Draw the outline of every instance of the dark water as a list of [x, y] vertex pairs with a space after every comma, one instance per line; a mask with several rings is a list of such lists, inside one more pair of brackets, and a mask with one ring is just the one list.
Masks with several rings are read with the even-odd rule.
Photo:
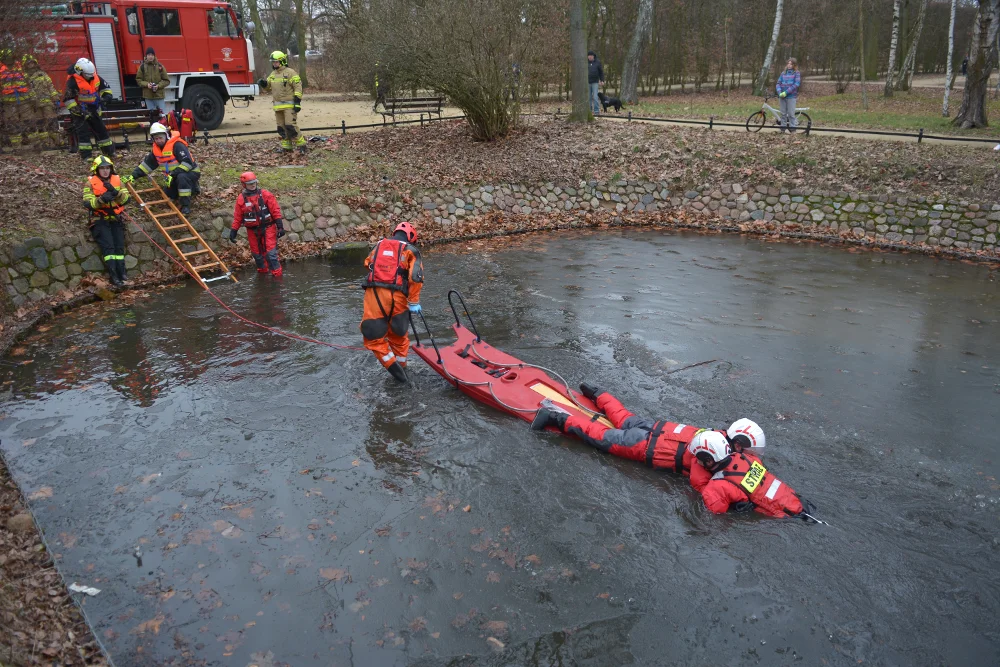
[[[709, 426], [747, 415], [759, 421], [768, 434], [767, 466], [815, 503], [832, 526], [708, 514], [686, 484], [555, 436], [530, 433], [525, 423], [471, 402], [413, 357], [416, 389], [396, 387], [368, 353], [336, 351], [266, 335], [235, 322], [190, 284], [129, 308], [67, 316], [3, 363], [11, 392], [0, 425], [4, 454], [27, 494], [66, 579], [103, 589], [84, 606], [117, 664], [464, 665], [996, 665], [1000, 659], [997, 440], [1000, 424], [1000, 319], [996, 275], [985, 268], [910, 256], [867, 254], [734, 238], [629, 232], [528, 238], [491, 252], [464, 247], [426, 252], [425, 312], [442, 337], [452, 318], [443, 297], [450, 286], [463, 289], [487, 341], [526, 360], [560, 369], [570, 381], [597, 380], [641, 413]], [[348, 344], [358, 342], [359, 271], [311, 261], [289, 265], [283, 284], [254, 278], [219, 291], [238, 311], [299, 333]], [[713, 359], [717, 362], [670, 374], [681, 366]]]

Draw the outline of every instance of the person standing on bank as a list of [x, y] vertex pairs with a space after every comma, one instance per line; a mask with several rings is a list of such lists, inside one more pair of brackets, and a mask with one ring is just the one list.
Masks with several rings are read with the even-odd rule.
[[604, 76], [603, 67], [596, 55], [595, 51], [588, 51], [588, 80], [592, 111], [595, 117], [600, 115], [600, 100], [598, 96], [600, 88], [604, 83]]
[[297, 121], [297, 115], [301, 108], [302, 88], [300, 76], [287, 65], [287, 55], [280, 51], [275, 51], [270, 54], [271, 65], [273, 70], [267, 78], [257, 80], [262, 92], [269, 89], [272, 94], [272, 107], [275, 114], [277, 132], [281, 138], [281, 146], [276, 152], [290, 153], [295, 146], [302, 155], [306, 153], [306, 141], [299, 131]]
[[168, 73], [156, 57], [154, 47], [148, 47], [145, 52], [145, 56], [136, 73], [136, 83], [142, 90], [142, 94], [147, 110], [159, 110], [159, 116], [155, 121], [161, 121], [167, 112], [165, 99], [166, 91], [170, 82]]
[[112, 160], [102, 155], [93, 160], [91, 167], [91, 175], [84, 186], [83, 201], [89, 212], [89, 228], [93, 238], [100, 248], [102, 258], [113, 286], [122, 286], [126, 280], [124, 225], [121, 216], [130, 197], [115, 169]]
[[801, 84], [801, 76], [797, 66], [797, 59], [789, 58], [786, 64], [786, 68], [779, 77], [776, 84], [776, 89], [780, 102], [780, 110], [782, 118], [782, 133], [786, 130], [794, 134], [797, 127], [797, 119], [795, 114], [797, 97]]

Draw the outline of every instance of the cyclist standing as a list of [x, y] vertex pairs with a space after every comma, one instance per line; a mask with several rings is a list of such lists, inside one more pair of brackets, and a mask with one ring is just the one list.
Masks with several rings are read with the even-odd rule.
[[776, 89], [780, 102], [780, 110], [782, 117], [782, 133], [787, 129], [790, 133], [794, 133], [797, 127], [797, 119], [795, 114], [797, 97], [801, 83], [801, 76], [797, 66], [797, 59], [789, 58], [786, 64], [786, 68], [777, 79]]

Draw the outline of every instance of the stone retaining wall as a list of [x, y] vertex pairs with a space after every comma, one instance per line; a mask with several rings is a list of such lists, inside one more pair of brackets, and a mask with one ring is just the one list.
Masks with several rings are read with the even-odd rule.
[[[281, 198], [288, 242], [332, 241], [354, 226], [385, 218], [390, 213], [400, 217], [429, 219], [444, 226], [494, 211], [517, 214], [602, 210], [614, 212], [637, 212], [675, 209], [722, 219], [774, 222], [779, 231], [784, 225], [826, 233], [848, 233], [855, 237], [895, 242], [900, 241], [998, 254], [997, 230], [1000, 223], [1000, 205], [926, 198], [778, 189], [765, 186], [750, 186], [734, 183], [673, 192], [667, 182], [621, 181], [610, 183], [582, 182], [571, 185], [551, 183], [533, 186], [515, 184], [467, 186], [415, 194], [408, 203], [376, 197], [368, 202], [367, 208], [353, 208], [343, 203]], [[0, 251], [0, 278], [14, 306], [75, 288], [85, 274], [104, 272], [98, 251], [82, 223], [78, 235], [35, 237]], [[128, 228], [126, 266], [134, 273], [168, 270], [170, 264], [141, 233]], [[226, 242], [233, 209], [222, 208], [191, 216], [191, 222], [216, 249]], [[133, 213], [159, 243], [163, 241], [147, 220]], [[205, 204], [196, 201], [196, 210]]]

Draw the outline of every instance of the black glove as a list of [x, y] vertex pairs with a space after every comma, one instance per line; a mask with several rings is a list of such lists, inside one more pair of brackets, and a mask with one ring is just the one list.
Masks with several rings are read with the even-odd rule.
[[266, 79], [262, 78], [260, 79], [259, 79], [257, 83], [259, 87], [263, 89], [268, 87], [268, 84]]
[[816, 511], [816, 506], [809, 501], [805, 499], [800, 497], [800, 501], [803, 507], [803, 513], [814, 515]]
[[293, 98], [293, 111], [297, 113], [301, 110], [301, 97], [295, 96]]
[[592, 400], [596, 400], [597, 397], [605, 391], [595, 385], [587, 383], [580, 383], [580, 392], [586, 397]]
[[133, 171], [131, 175], [133, 181], [138, 178], [140, 178], [144, 176], [148, 176], [138, 167], [133, 170]]
[[112, 188], [108, 188], [100, 197], [100, 201], [104, 203], [108, 204], [112, 202], [117, 198], [118, 192]]
[[729, 511], [735, 513], [745, 513], [752, 512], [755, 507], [755, 503], [748, 501], [734, 503], [730, 506]]
[[281, 238], [286, 235], [286, 231], [284, 228], [282, 219], [277, 219], [275, 222], [277, 229], [277, 238]]
[[237, 230], [231, 230], [229, 235], [229, 239], [232, 243], [236, 243], [237, 239]]

